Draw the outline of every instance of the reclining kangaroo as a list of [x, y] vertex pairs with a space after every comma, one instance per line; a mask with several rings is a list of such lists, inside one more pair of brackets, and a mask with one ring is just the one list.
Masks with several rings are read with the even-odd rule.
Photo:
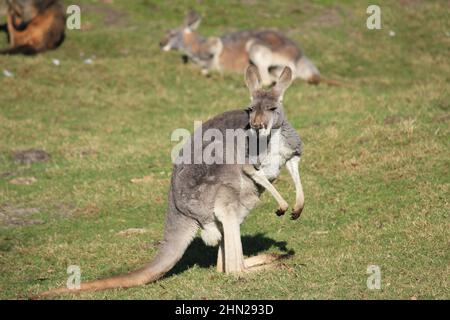
[[227, 71], [243, 73], [250, 62], [257, 66], [261, 74], [263, 85], [269, 85], [276, 81], [284, 66], [289, 66], [293, 72], [293, 77], [303, 79], [312, 84], [318, 84], [321, 80], [320, 73], [313, 63], [308, 59], [294, 42], [278, 32], [270, 30], [254, 31], [244, 31], [228, 34], [221, 37], [213, 37], [205, 38], [195, 32], [201, 22], [201, 18], [197, 13], [191, 11], [187, 15], [184, 23], [181, 27], [168, 31], [166, 37], [160, 42], [160, 46], [164, 51], [177, 50], [182, 52], [202, 68], [202, 72], [206, 74], [209, 70]]
[[0, 50], [0, 54], [20, 54], [31, 55], [58, 48], [64, 40], [65, 34], [65, 15], [64, 8], [58, 0], [5, 0], [8, 6], [7, 15], [7, 22], [5, 26], [0, 27], [7, 32], [10, 46], [11, 48]]
[[[273, 255], [261, 255], [244, 259], [240, 235], [240, 225], [257, 203], [262, 192], [265, 188], [275, 197], [279, 204], [278, 214], [283, 214], [287, 209], [287, 204], [270, 182], [277, 178], [282, 167], [286, 165], [294, 181], [296, 190], [296, 201], [291, 218], [298, 219], [303, 208], [304, 197], [298, 169], [301, 153], [301, 141], [295, 130], [287, 121], [284, 115], [282, 104], [283, 94], [292, 81], [292, 73], [288, 66], [284, 69], [276, 85], [269, 91], [262, 89], [260, 76], [256, 67], [250, 65], [246, 72], [246, 82], [251, 94], [251, 103], [247, 109], [226, 112], [204, 123], [202, 127], [203, 132], [209, 129], [218, 130], [223, 133], [226, 129], [254, 131], [268, 138], [267, 153], [256, 166], [250, 163], [238, 164], [196, 164], [178, 163], [174, 165], [168, 202], [168, 208], [164, 236], [158, 252], [152, 261], [137, 271], [105, 279], [82, 283], [80, 289], [61, 288], [42, 293], [38, 297], [64, 293], [73, 293], [85, 291], [94, 291], [115, 288], [125, 288], [147, 284], [160, 278], [180, 260], [199, 228], [203, 229], [201, 235], [205, 243], [212, 246], [219, 245], [217, 263], [217, 270], [226, 273], [240, 273], [274, 261], [278, 258]], [[215, 141], [205, 142], [202, 137], [202, 150]], [[193, 142], [194, 133], [188, 143]]]

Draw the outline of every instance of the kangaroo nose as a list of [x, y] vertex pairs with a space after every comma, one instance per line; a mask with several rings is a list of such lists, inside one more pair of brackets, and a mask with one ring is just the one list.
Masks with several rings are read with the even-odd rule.
[[309, 84], [313, 84], [316, 85], [320, 83], [321, 79], [320, 75], [315, 74], [311, 76], [307, 81]]
[[263, 123], [261, 122], [253, 122], [252, 125], [253, 128], [258, 130], [263, 128]]

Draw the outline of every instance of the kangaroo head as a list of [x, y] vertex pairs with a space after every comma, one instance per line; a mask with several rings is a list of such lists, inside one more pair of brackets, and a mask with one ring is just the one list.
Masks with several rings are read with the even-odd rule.
[[284, 68], [276, 84], [271, 88], [267, 90], [263, 89], [260, 75], [256, 66], [251, 65], [246, 69], [245, 79], [248, 89], [249, 87], [251, 98], [251, 102], [248, 108], [250, 119], [249, 123], [251, 128], [264, 135], [270, 134], [271, 129], [275, 129], [280, 128], [284, 120], [284, 114], [282, 104], [283, 96], [285, 91], [290, 85], [292, 81], [292, 70], [288, 67]]
[[25, 29], [28, 24], [42, 11], [46, 9], [49, 5], [55, 2], [55, 0], [43, 0], [39, 1], [35, 0], [6, 0], [8, 6], [10, 14], [12, 14], [14, 26], [17, 30], [21, 30]]
[[201, 16], [194, 11], [190, 11], [186, 16], [185, 20], [182, 26], [174, 29], [168, 30], [165, 37], [160, 41], [160, 46], [162, 50], [167, 51], [171, 50], [186, 51], [187, 49], [187, 42], [190, 38], [197, 37], [193, 31], [199, 27], [201, 20]]

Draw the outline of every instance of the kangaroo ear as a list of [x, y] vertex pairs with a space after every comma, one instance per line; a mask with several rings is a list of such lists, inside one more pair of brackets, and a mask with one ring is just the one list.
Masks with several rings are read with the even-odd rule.
[[275, 85], [272, 89], [272, 92], [276, 95], [277, 95], [279, 100], [282, 101], [284, 93], [286, 90], [291, 84], [293, 79], [292, 78], [292, 70], [288, 67], [286, 66], [283, 70], [279, 78], [279, 79]]
[[38, 11], [35, 6], [29, 5], [22, 5], [22, 19], [24, 24], [28, 24], [32, 20], [38, 15]]
[[254, 93], [262, 87], [261, 80], [261, 78], [257, 67], [253, 65], [249, 65], [246, 70], [245, 76], [245, 80], [246, 84], [250, 91], [251, 97], [253, 97]]
[[190, 10], [187, 14], [185, 18], [185, 24], [184, 22], [185, 27], [191, 29], [191, 30], [195, 30], [199, 26], [201, 21], [201, 17], [196, 11], [192, 10]]

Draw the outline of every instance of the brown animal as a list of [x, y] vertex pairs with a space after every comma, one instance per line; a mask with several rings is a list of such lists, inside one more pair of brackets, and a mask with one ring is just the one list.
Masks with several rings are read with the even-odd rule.
[[164, 39], [160, 41], [160, 46], [164, 51], [175, 50], [180, 51], [193, 61], [202, 67], [202, 71], [206, 73], [212, 70], [243, 73], [250, 62], [259, 68], [263, 85], [270, 85], [278, 79], [284, 67], [288, 66], [293, 72], [293, 77], [303, 79], [312, 84], [317, 84], [322, 80], [319, 71], [315, 66], [304, 54], [296, 43], [279, 32], [272, 30], [264, 30], [258, 31], [254, 30], [237, 32], [218, 37], [204, 38], [195, 31], [201, 22], [201, 17], [196, 13], [192, 11], [186, 16], [184, 24], [180, 27], [169, 31]]
[[5, 26], [10, 46], [8, 49], [0, 50], [0, 54], [19, 54], [32, 55], [46, 51], [55, 49], [61, 45], [65, 36], [65, 14], [63, 5], [57, 0], [6, 0], [8, 8], [7, 11], [7, 22]]

